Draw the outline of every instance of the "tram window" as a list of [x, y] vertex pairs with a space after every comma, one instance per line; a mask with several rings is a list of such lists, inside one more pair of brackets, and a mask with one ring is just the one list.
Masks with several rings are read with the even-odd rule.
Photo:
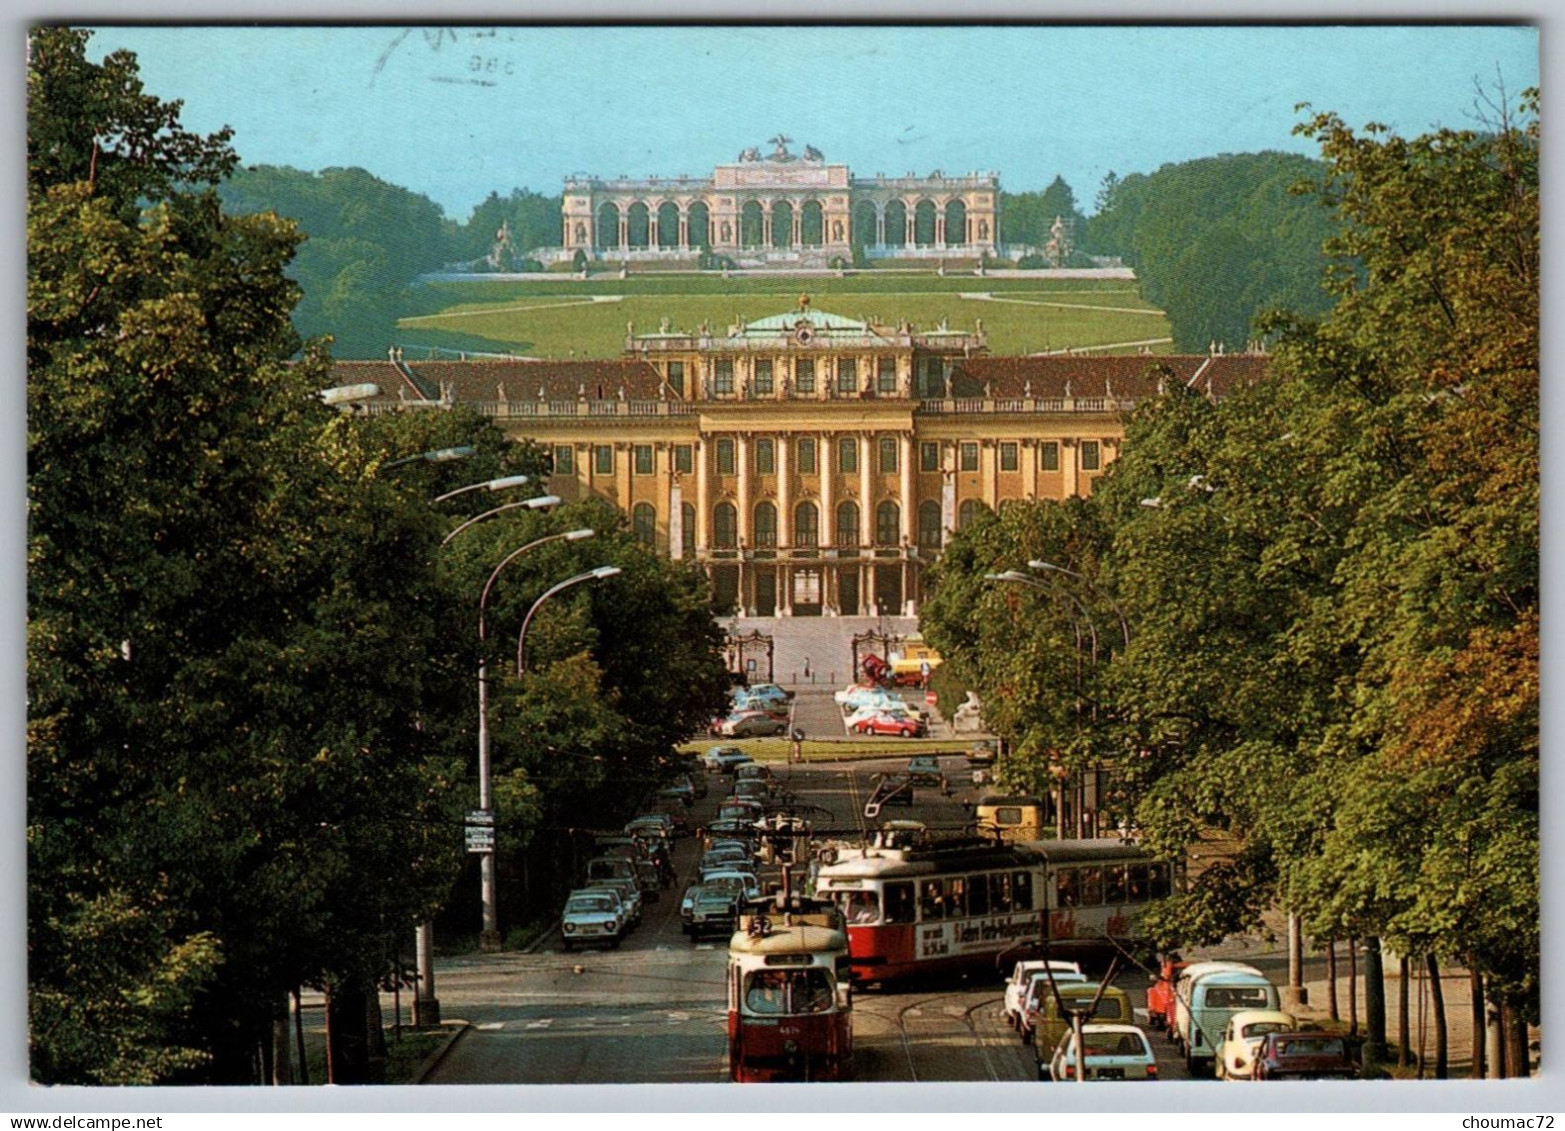
[[876, 922], [880, 918], [877, 894], [874, 890], [847, 891], [840, 896], [845, 916], [850, 924], [867, 924]]
[[921, 917], [923, 921], [937, 921], [944, 918], [945, 900], [941, 881], [937, 879], [925, 880], [922, 888], [921, 911]]
[[1081, 902], [1083, 906], [1099, 906], [1103, 901], [1103, 887], [1102, 870], [1097, 867], [1085, 867], [1080, 870], [1081, 882]]
[[967, 882], [965, 877], [950, 877], [944, 881], [946, 917], [951, 918], [964, 918], [968, 915], [967, 902]]
[[1113, 865], [1104, 868], [1105, 884], [1105, 902], [1112, 905], [1118, 905], [1126, 902], [1127, 890], [1125, 868], [1121, 865]]
[[1149, 897], [1153, 900], [1167, 898], [1170, 894], [1170, 877], [1169, 868], [1166, 863], [1154, 863], [1149, 866]]
[[1059, 869], [1056, 875], [1056, 907], [1065, 908], [1077, 906], [1080, 900], [1079, 891], [1078, 874], [1076, 869]]
[[909, 924], [914, 922], [916, 918], [913, 886], [912, 882], [895, 882], [884, 885], [883, 921], [888, 924]]
[[1144, 902], [1149, 898], [1149, 867], [1145, 864], [1133, 864], [1128, 867], [1129, 888], [1127, 901], [1135, 903]]
[[1027, 872], [1015, 872], [1013, 878], [1014, 910], [1024, 911], [1033, 909], [1032, 876]]
[[1012, 910], [1013, 902], [1011, 884], [1011, 878], [1009, 874], [997, 874], [990, 877], [991, 885], [991, 901], [993, 911], [998, 914], [1007, 913]]
[[981, 916], [989, 913], [989, 879], [986, 875], [968, 877], [968, 913], [972, 916]]

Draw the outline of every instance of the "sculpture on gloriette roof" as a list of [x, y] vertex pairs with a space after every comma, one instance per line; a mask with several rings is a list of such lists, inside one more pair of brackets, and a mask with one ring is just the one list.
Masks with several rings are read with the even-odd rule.
[[772, 138], [767, 139], [769, 144], [773, 144], [775, 148], [769, 156], [768, 160], [775, 162], [785, 163], [797, 159], [787, 148], [787, 143], [795, 139], [793, 139], [780, 132]]

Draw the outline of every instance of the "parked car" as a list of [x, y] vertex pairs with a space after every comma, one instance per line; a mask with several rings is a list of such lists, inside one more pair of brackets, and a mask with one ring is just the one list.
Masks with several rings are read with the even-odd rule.
[[695, 788], [688, 778], [675, 780], [659, 788], [654, 796], [659, 800], [666, 800], [675, 801], [685, 806], [693, 805], [695, 798]]
[[754, 761], [751, 757], [735, 746], [715, 746], [709, 748], [702, 756], [702, 761], [708, 771], [729, 774], [733, 774], [738, 765]]
[[735, 845], [725, 847], [708, 849], [702, 856], [698, 867], [702, 870], [737, 867], [743, 869], [750, 869], [753, 863], [753, 855], [747, 847]]
[[780, 701], [741, 693], [735, 695], [731, 703], [730, 714], [746, 711], [757, 711], [765, 713], [774, 718], [787, 720], [791, 713], [791, 705], [786, 701]]
[[1240, 963], [1226, 962], [1210, 962], [1190, 965], [1181, 973], [1177, 984], [1173, 1012], [1173, 1040], [1185, 1057], [1187, 1067], [1193, 1075], [1204, 1069], [1214, 1069], [1218, 1045], [1229, 1020], [1234, 1014], [1248, 1010], [1279, 1010], [1279, 996], [1276, 987], [1258, 970]]
[[1348, 1052], [1346, 1041], [1341, 1035], [1322, 1031], [1298, 1031], [1286, 1033], [1275, 1033], [1265, 1036], [1257, 1051], [1253, 1077], [1257, 1081], [1300, 1079], [1348, 1079], [1357, 1075], [1357, 1065]]
[[733, 796], [741, 800], [749, 800], [764, 805], [772, 799], [772, 788], [768, 780], [756, 778], [748, 778], [736, 781], [733, 792]]
[[[1031, 1043], [1041, 1013], [1052, 1014], [1054, 1010], [1053, 987], [1059, 987], [1063, 993], [1064, 989], [1084, 986], [1089, 979], [1078, 970], [1046, 969], [1042, 964], [1025, 974], [1015, 996], [1017, 1005], [1013, 1023], [1024, 1044]], [[1134, 1018], [1110, 1016], [1104, 1020], [1131, 1020]], [[1046, 1046], [1038, 1051], [1042, 1057], [1049, 1050]], [[1072, 1008], [1067, 998], [1067, 1007]]]
[[1215, 1064], [1215, 1073], [1220, 1080], [1252, 1080], [1258, 1050], [1265, 1036], [1274, 1033], [1295, 1031], [1297, 1027], [1296, 1019], [1285, 1011], [1253, 1010], [1236, 1013], [1230, 1018], [1224, 1031]]
[[997, 752], [993, 743], [988, 740], [979, 740], [969, 747], [964, 756], [970, 767], [992, 767], [997, 759]]
[[751, 779], [770, 781], [773, 777], [772, 771], [764, 764], [751, 761], [735, 766], [734, 775], [737, 781], [753, 780]]
[[1006, 1019], [1013, 1029], [1018, 1026], [1026, 993], [1034, 974], [1052, 968], [1057, 977], [1064, 974], [1081, 976], [1079, 963], [1059, 960], [1022, 960], [1015, 963], [1010, 976], [1006, 979], [1003, 1002], [1003, 1011]]
[[794, 692], [789, 691], [774, 683], [764, 683], [750, 686], [743, 691], [748, 697], [761, 699], [776, 703], [790, 703], [794, 698]]
[[568, 952], [583, 943], [599, 943], [618, 948], [625, 929], [625, 914], [623, 906], [614, 891], [603, 888], [588, 888], [571, 892], [561, 915], [562, 947]]
[[787, 729], [786, 719], [779, 719], [763, 711], [739, 711], [721, 721], [719, 731], [723, 736], [737, 738], [771, 736], [784, 734]]
[[882, 805], [904, 805], [911, 806], [914, 802], [914, 788], [906, 773], [893, 772], [877, 776], [876, 788], [871, 800], [871, 804], [878, 803]]
[[[1158, 1073], [1154, 1054], [1144, 1032], [1134, 1025], [1089, 1023], [1082, 1026], [1083, 1078], [1088, 1081], [1101, 1080], [1128, 1081], [1157, 1079]], [[1039, 1078], [1057, 1081], [1076, 1081], [1077, 1060], [1075, 1032], [1067, 1030], [1058, 1043], [1047, 1067], [1040, 1061]]]
[[938, 757], [930, 755], [919, 755], [910, 759], [907, 769], [909, 780], [916, 786], [932, 786], [938, 788], [945, 784], [945, 777]]
[[871, 716], [854, 724], [853, 728], [857, 733], [867, 735], [885, 735], [909, 738], [920, 737], [924, 732], [923, 724], [905, 715], [893, 715], [882, 712]]
[[744, 819], [752, 822], [760, 819], [764, 814], [764, 805], [757, 800], [736, 795], [729, 795], [720, 803], [717, 813], [717, 819]]
[[681, 930], [692, 939], [715, 933], [729, 936], [736, 928], [742, 894], [738, 884], [699, 882], [688, 889], [681, 907]]
[[625, 912], [627, 932], [634, 929], [641, 922], [643, 914], [643, 900], [635, 883], [627, 879], [602, 879], [590, 881], [584, 890], [603, 889], [613, 890], [618, 897]]

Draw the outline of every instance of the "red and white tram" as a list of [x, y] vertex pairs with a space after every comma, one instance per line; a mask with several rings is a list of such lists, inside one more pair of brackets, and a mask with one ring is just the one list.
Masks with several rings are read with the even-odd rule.
[[836, 862], [821, 867], [816, 882], [816, 895], [834, 900], [846, 917], [852, 975], [858, 982], [881, 982], [964, 968], [993, 968], [1001, 953], [1030, 942], [1048, 943], [1051, 957], [1093, 956], [1137, 937], [1139, 921], [1149, 903], [1170, 895], [1170, 869], [1138, 846], [1115, 840], [1093, 839], [997, 843], [972, 841], [840, 850]]
[[848, 942], [840, 912], [827, 903], [792, 901], [791, 905], [742, 915], [730, 942], [728, 972], [728, 1017], [730, 1073], [735, 1082], [836, 1081], [850, 1079], [852, 1067], [851, 989], [848, 967]]

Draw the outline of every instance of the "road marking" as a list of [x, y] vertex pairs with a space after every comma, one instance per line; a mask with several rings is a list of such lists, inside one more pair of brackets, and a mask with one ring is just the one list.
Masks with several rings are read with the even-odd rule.
[[553, 1024], [554, 1018], [545, 1018], [543, 1019], [527, 1023], [526, 1029], [547, 1029]]
[[476, 1029], [483, 1031], [497, 1031], [504, 1028], [506, 1022], [493, 1022], [489, 1023], [483, 1023], [476, 1026]]
[[667, 1020], [671, 1023], [682, 1023], [691, 1020], [691, 1016], [688, 1012], [677, 1011], [671, 1012], [666, 1015]]

